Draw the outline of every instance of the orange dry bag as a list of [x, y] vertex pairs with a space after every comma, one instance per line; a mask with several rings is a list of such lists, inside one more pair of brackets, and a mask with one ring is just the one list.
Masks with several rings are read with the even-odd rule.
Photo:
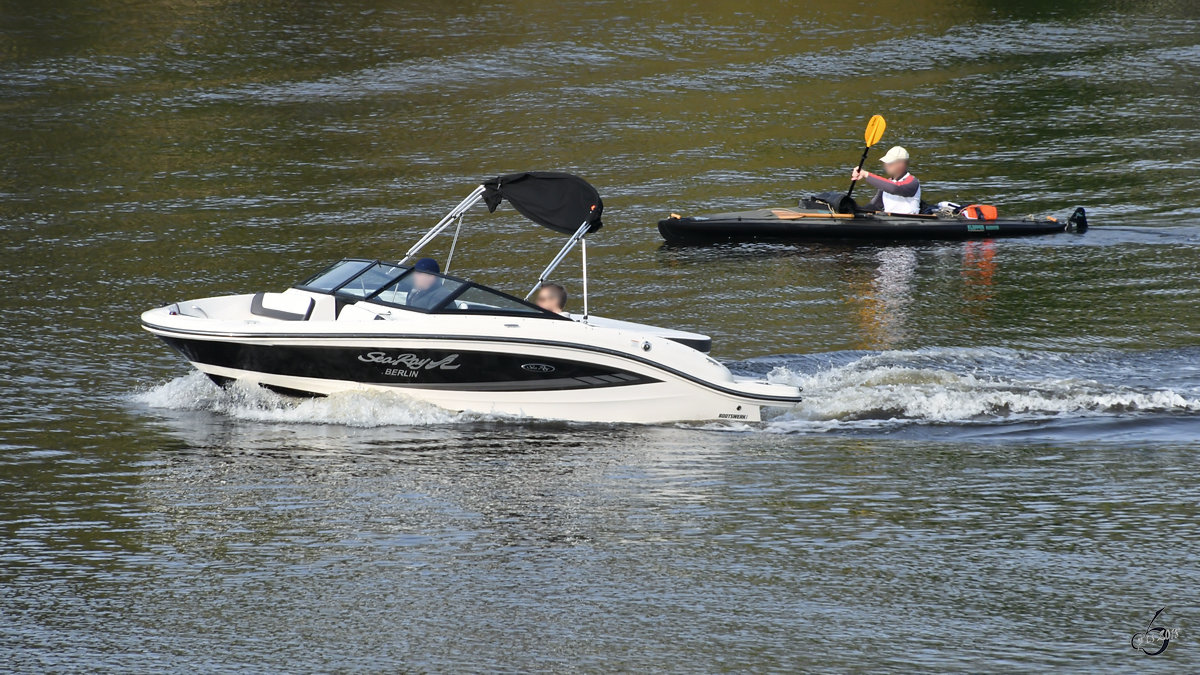
[[998, 213], [996, 207], [988, 205], [979, 205], [977, 204], [964, 207], [961, 212], [966, 219], [987, 220], [996, 220]]

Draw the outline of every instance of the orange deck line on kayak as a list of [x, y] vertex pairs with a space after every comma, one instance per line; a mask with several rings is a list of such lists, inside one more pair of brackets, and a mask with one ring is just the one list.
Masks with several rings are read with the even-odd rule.
[[771, 209], [772, 214], [781, 220], [789, 220], [805, 218], [854, 218], [854, 214], [841, 214], [807, 213], [803, 213], [786, 209]]

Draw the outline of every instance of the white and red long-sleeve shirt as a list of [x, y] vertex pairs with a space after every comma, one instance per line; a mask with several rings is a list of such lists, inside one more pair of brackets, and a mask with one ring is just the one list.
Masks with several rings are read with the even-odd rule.
[[891, 213], [914, 214], [919, 213], [920, 209], [921, 193], [920, 183], [916, 177], [909, 173], [897, 180], [887, 178], [868, 173], [864, 180], [878, 191], [864, 209]]

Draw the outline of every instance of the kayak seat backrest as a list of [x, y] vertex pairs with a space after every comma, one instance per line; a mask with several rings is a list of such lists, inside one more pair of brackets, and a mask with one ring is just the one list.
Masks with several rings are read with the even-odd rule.
[[835, 213], [852, 214], [858, 210], [856, 202], [850, 196], [837, 192], [824, 192], [803, 199], [800, 204], [807, 209], [823, 210], [828, 209]]

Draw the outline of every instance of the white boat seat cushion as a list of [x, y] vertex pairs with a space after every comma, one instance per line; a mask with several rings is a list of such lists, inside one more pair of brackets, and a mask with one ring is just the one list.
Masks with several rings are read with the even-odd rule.
[[251, 304], [251, 313], [255, 315], [282, 320], [301, 321], [309, 319], [316, 302], [310, 297], [270, 292], [259, 292], [253, 296]]

